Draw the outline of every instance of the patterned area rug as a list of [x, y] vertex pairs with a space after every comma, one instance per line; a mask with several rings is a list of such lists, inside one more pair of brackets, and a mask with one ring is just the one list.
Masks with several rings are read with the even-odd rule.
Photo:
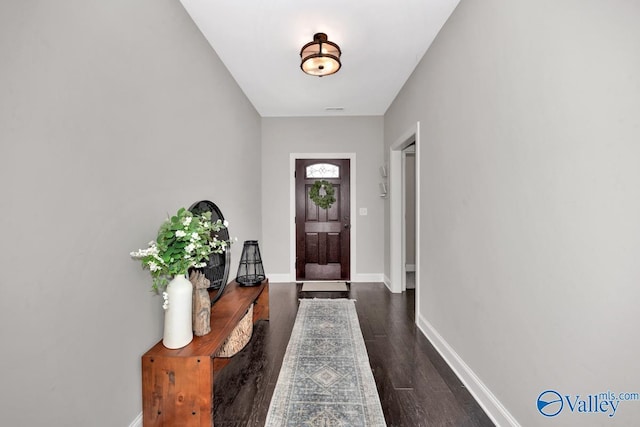
[[382, 410], [358, 321], [354, 301], [345, 299], [302, 299], [300, 306], [267, 416], [266, 426], [320, 426], [325, 427], [386, 426]]

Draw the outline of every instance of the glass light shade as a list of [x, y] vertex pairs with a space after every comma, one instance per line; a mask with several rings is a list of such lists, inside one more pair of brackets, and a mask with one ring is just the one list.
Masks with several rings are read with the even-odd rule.
[[336, 72], [340, 69], [341, 65], [340, 59], [341, 51], [337, 44], [327, 40], [326, 34], [322, 33], [318, 33], [314, 35], [314, 41], [306, 44], [301, 50], [300, 55], [302, 60], [301, 67], [304, 72], [308, 74], [322, 77], [323, 76], [332, 74]]

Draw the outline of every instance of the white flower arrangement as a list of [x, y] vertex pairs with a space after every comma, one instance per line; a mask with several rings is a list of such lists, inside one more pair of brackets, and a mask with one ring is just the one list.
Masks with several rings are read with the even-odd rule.
[[166, 310], [169, 308], [169, 296], [168, 292], [164, 291], [166, 292], [162, 292], [163, 300], [163, 309]]
[[189, 268], [201, 268], [206, 266], [211, 253], [223, 253], [228, 248], [228, 242], [217, 238], [216, 232], [228, 227], [228, 221], [211, 222], [211, 212], [206, 212], [200, 215], [195, 215], [182, 207], [176, 215], [169, 218], [161, 225], [156, 240], [149, 242], [148, 247], [130, 253], [131, 257], [141, 261], [143, 268], [149, 269], [153, 280], [152, 288], [156, 291], [162, 290], [175, 275], [187, 275]]

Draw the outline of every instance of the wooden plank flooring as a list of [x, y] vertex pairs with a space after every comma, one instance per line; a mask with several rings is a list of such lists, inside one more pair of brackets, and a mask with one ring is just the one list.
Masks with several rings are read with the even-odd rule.
[[[346, 297], [356, 299], [356, 308], [387, 424], [391, 427], [418, 427], [427, 426], [478, 427], [493, 426], [493, 424], [448, 366], [414, 324], [414, 291], [392, 295], [382, 283], [353, 283], [349, 293], [312, 293], [317, 298]], [[251, 341], [243, 351], [236, 355], [215, 380], [214, 426], [218, 427], [263, 426], [265, 421], [271, 399], [298, 308], [298, 298], [312, 296], [307, 293], [299, 295], [299, 284], [270, 284], [270, 320], [257, 323]]]

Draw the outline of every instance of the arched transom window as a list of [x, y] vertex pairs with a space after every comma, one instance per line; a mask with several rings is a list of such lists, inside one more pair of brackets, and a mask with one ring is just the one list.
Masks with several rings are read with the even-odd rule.
[[340, 173], [339, 166], [334, 165], [326, 163], [317, 163], [306, 167], [306, 178], [340, 178]]

